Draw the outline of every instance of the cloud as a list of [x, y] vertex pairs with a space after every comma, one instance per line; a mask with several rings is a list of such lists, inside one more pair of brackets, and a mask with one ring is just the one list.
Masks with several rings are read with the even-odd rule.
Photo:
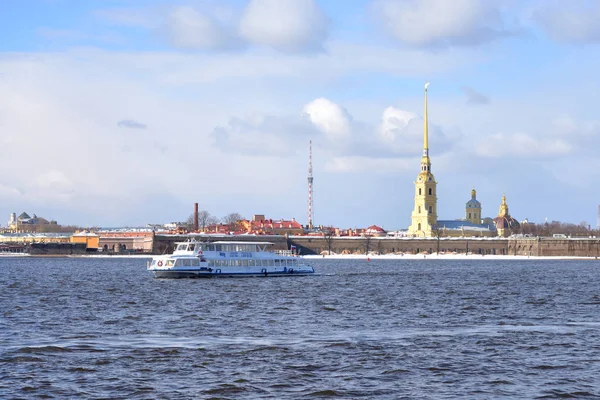
[[322, 50], [322, 45], [328, 34], [328, 23], [327, 19], [315, 0], [251, 0], [245, 9], [240, 22], [239, 30], [242, 36], [252, 43], [271, 47], [279, 51], [290, 52], [317, 51]]
[[120, 127], [134, 129], [147, 129], [147, 125], [136, 121], [134, 120], [121, 120], [116, 124]]
[[488, 42], [498, 38], [516, 34], [518, 29], [509, 28], [501, 12], [495, 2], [484, 0], [376, 0], [374, 4], [375, 11], [385, 30], [393, 37], [403, 43], [411, 46], [442, 47], [476, 45]]
[[315, 0], [252, 0], [243, 8], [232, 9], [221, 6], [208, 6], [200, 3], [195, 6], [184, 5], [167, 8], [150, 7], [137, 9], [125, 8], [98, 10], [94, 13], [107, 22], [121, 26], [139, 28], [158, 32], [164, 36], [173, 47], [187, 50], [224, 51], [245, 49], [250, 44], [269, 47], [281, 52], [291, 53], [323, 51], [323, 42], [328, 38], [328, 20]]
[[201, 50], [226, 50], [237, 49], [243, 47], [243, 43], [237, 36], [233, 28], [221, 23], [215, 18], [206, 13], [201, 12], [189, 6], [180, 6], [172, 9], [169, 14], [166, 23], [166, 31], [172, 45], [179, 48]]
[[549, 35], [553, 39], [561, 42], [580, 43], [600, 43], [600, 5], [597, 1], [577, 0], [571, 0], [567, 2], [561, 1], [556, 3], [544, 2], [544, 6], [537, 9], [533, 14], [533, 18]]
[[[334, 156], [328, 167], [330, 171], [349, 172], [369, 168], [374, 165], [388, 165], [394, 170], [405, 164], [401, 162], [390, 162], [391, 158], [398, 160], [420, 156], [423, 145], [423, 119], [416, 114], [393, 107], [387, 107], [384, 111], [379, 125], [373, 123], [355, 120], [345, 108], [326, 98], [317, 98], [304, 106], [299, 114], [288, 116], [269, 116], [246, 118], [235, 117], [230, 119], [228, 126], [219, 126], [213, 130], [214, 145], [223, 152], [259, 156], [266, 155], [284, 157], [295, 153], [299, 143], [307, 143], [311, 138], [317, 147]], [[438, 156], [453, 149], [453, 144], [440, 128], [430, 124], [430, 142], [437, 150]], [[388, 161], [374, 161], [369, 164], [366, 160], [387, 159]], [[355, 165], [351, 160], [360, 160], [365, 161]]]
[[351, 117], [346, 110], [330, 100], [323, 98], [318, 98], [304, 106], [303, 111], [314, 125], [324, 133], [328, 140], [338, 142], [347, 139], [351, 134], [351, 126], [353, 122]]
[[573, 146], [565, 140], [560, 138], [538, 137], [523, 133], [496, 133], [487, 136], [480, 139], [476, 146], [475, 152], [478, 156], [494, 158], [499, 158], [504, 157], [511, 158], [518, 157], [537, 158], [563, 156], [571, 153]]
[[466, 94], [467, 98], [467, 104], [472, 105], [480, 105], [489, 104], [489, 98], [485, 95], [468, 86], [465, 86], [460, 89]]
[[[384, 148], [379, 150], [382, 152], [408, 156], [419, 154], [423, 147], [424, 122], [422, 118], [415, 113], [390, 106], [384, 110], [379, 127], [379, 137]], [[430, 148], [436, 148], [440, 154], [439, 149], [445, 149], [444, 152], [450, 150], [453, 144], [440, 128], [430, 122], [428, 128]]]
[[235, 117], [231, 118], [227, 126], [220, 126], [215, 128], [212, 133], [215, 146], [225, 153], [233, 153], [254, 156], [269, 156], [284, 157], [294, 154], [298, 143], [307, 142], [307, 137], [314, 134], [316, 130], [306, 118], [298, 117], [290, 117], [286, 118], [269, 116], [261, 116], [245, 119]]
[[418, 168], [419, 158], [375, 158], [364, 156], [342, 156], [340, 157], [335, 157], [326, 163], [325, 167], [327, 171], [337, 173], [355, 173], [368, 171], [380, 174], [392, 174], [402, 172], [407, 172], [414, 171]]

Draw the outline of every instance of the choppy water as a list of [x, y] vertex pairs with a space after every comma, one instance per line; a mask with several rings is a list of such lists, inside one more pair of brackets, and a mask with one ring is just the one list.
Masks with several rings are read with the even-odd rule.
[[442, 261], [436, 260], [364, 261], [316, 261], [315, 266], [322, 275], [307, 277], [195, 280], [156, 280], [146, 272], [144, 259], [51, 259], [16, 258], [0, 259], [0, 398], [32, 398], [181, 399], [196, 398], [241, 399], [272, 398], [420, 399], [459, 398], [600, 398], [600, 261]]

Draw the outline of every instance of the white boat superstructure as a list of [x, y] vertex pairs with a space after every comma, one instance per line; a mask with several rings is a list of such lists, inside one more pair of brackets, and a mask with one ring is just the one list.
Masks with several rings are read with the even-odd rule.
[[174, 253], [154, 257], [147, 265], [147, 269], [153, 273], [156, 278], [176, 278], [225, 277], [252, 276], [299, 276], [313, 274], [315, 269], [306, 263], [302, 258], [292, 255], [277, 254], [266, 249], [274, 243], [266, 242], [226, 241], [204, 242], [192, 240], [184, 242], [176, 242]]

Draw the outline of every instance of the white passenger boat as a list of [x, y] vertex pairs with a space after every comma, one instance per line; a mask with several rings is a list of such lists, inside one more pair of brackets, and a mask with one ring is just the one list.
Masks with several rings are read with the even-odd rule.
[[154, 257], [148, 262], [147, 269], [153, 273], [156, 278], [187, 278], [220, 277], [263, 276], [299, 276], [313, 274], [315, 269], [303, 261], [303, 259], [294, 255], [280, 254], [266, 250], [273, 243], [267, 242], [226, 241], [206, 242], [191, 240], [184, 242], [177, 242], [173, 253]]

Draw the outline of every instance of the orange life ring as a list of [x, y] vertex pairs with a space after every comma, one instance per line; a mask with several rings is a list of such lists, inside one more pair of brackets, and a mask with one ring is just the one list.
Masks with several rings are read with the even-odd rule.
[[164, 263], [160, 260], [157, 262], [157, 266], [161, 267], [163, 264]]

